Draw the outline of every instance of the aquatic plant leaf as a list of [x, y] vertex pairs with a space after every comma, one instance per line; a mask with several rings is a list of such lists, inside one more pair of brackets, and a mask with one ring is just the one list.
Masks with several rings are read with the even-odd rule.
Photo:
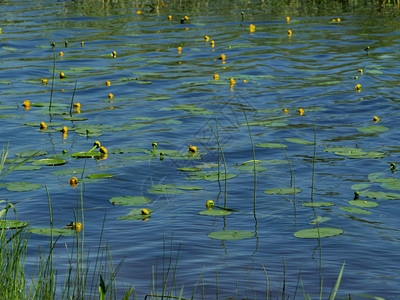
[[254, 236], [254, 233], [247, 231], [219, 231], [215, 232], [212, 232], [208, 234], [208, 237], [215, 239], [222, 240], [239, 240], [246, 239], [250, 238]]
[[263, 163], [271, 165], [277, 165], [284, 164], [288, 164], [288, 161], [287, 160], [283, 160], [278, 159], [274, 160], [264, 160]]
[[340, 210], [345, 211], [350, 213], [359, 214], [370, 215], [373, 213], [371, 212], [360, 208], [354, 207], [339, 207]]
[[81, 117], [65, 117], [61, 120], [68, 121], [85, 121], [89, 119], [82, 117]]
[[96, 174], [91, 174], [86, 177], [90, 178], [94, 178], [98, 179], [103, 178], [112, 178], [116, 176], [114, 174], [106, 173], [98, 173]]
[[371, 186], [371, 184], [369, 183], [361, 183], [359, 184], [355, 184], [351, 186], [351, 189], [354, 190], [362, 190], [367, 188]]
[[28, 150], [30, 151], [25, 151], [16, 153], [16, 156], [21, 157], [34, 157], [46, 155], [49, 152], [45, 151], [40, 151]]
[[215, 210], [207, 209], [209, 210], [205, 210], [198, 213], [201, 215], [214, 216], [223, 216], [232, 214], [232, 212], [231, 211], [221, 210]]
[[54, 175], [75, 175], [79, 174], [79, 175], [83, 173], [85, 169], [81, 168], [69, 168], [71, 169], [58, 170], [53, 172]]
[[321, 227], [319, 228], [308, 229], [297, 231], [294, 235], [295, 237], [307, 239], [308, 238], [323, 238], [335, 236], [342, 234], [344, 231], [341, 229], [325, 227]]
[[39, 227], [35, 228], [30, 228], [25, 231], [35, 234], [49, 236], [53, 235], [54, 236], [70, 236], [75, 235], [76, 231], [75, 230], [67, 229], [51, 228], [53, 229], [46, 227]]
[[147, 208], [146, 208], [150, 214], [146, 215], [147, 214], [142, 214], [142, 209], [141, 208], [135, 209], [134, 209], [129, 212], [128, 215], [116, 218], [119, 220], [143, 220], [147, 219], [151, 217], [151, 215], [150, 215], [154, 210]]
[[385, 173], [386, 172], [381, 171], [379, 172], [370, 173], [368, 176], [368, 179], [371, 181], [373, 181], [378, 178], [382, 177]]
[[313, 142], [299, 138], [285, 138], [285, 140], [290, 142], [299, 144], [308, 145], [312, 145], [315, 143]]
[[269, 194], [296, 194], [301, 192], [302, 190], [298, 188], [274, 188], [266, 190], [265, 189], [264, 193]]
[[213, 181], [224, 180], [228, 180], [237, 177], [237, 174], [226, 174], [226, 177], [224, 173], [222, 173], [218, 176], [219, 175], [209, 175], [202, 178], [208, 181]]
[[[40, 127], [40, 122], [33, 122], [29, 123], [25, 123], [24, 125], [34, 127]], [[63, 123], [47, 123], [45, 124], [49, 127], [54, 127], [63, 126]]]
[[383, 132], [388, 130], [390, 129], [386, 127], [381, 125], [372, 125], [370, 126], [369, 126], [357, 128], [358, 131], [365, 133], [378, 133]]
[[389, 181], [382, 182], [381, 187], [385, 189], [396, 190], [400, 190], [400, 179], [394, 179], [394, 178], [391, 180], [387, 180]]
[[288, 146], [283, 144], [277, 143], [260, 143], [256, 145], [256, 147], [269, 148], [283, 148], [281, 147], [285, 148]]
[[361, 191], [360, 194], [360, 196], [364, 196], [369, 198], [385, 200], [391, 200], [400, 199], [400, 195], [399, 193], [385, 192], [377, 192]]
[[25, 191], [31, 191], [36, 190], [42, 187], [43, 186], [39, 184], [35, 184], [27, 182], [8, 182], [10, 183], [6, 183], [0, 184], [0, 186], [4, 186], [10, 191], [16, 191], [20, 192]]
[[195, 186], [184, 185], [182, 186], [177, 186], [178, 189], [185, 190], [201, 190], [205, 189], [203, 187]]
[[63, 165], [67, 163], [67, 161], [63, 159], [58, 159], [46, 158], [48, 159], [43, 159], [37, 160], [32, 163], [33, 165], [48, 166], [54, 166]]
[[327, 221], [331, 220], [332, 219], [328, 217], [324, 217], [318, 216], [318, 217], [309, 222], [309, 224], [318, 224], [316, 223], [320, 224]]
[[305, 202], [307, 203], [303, 203], [302, 206], [307, 207], [320, 207], [333, 206], [334, 204], [330, 202]]
[[187, 172], [192, 172], [201, 171], [202, 169], [194, 167], [180, 167], [182, 168], [178, 168], [177, 170]]
[[[238, 170], [241, 171], [255, 172], [254, 171], [254, 164], [252, 163], [250, 164], [244, 165], [240, 165], [234, 167]], [[266, 167], [260, 166], [256, 164], [255, 168], [256, 170], [256, 172], [262, 172], [268, 170]]]
[[10, 229], [22, 228], [28, 226], [28, 222], [19, 221], [15, 220], [0, 220], [0, 230], [4, 229], [3, 228], [7, 230]]
[[146, 153], [147, 150], [143, 148], [127, 148], [123, 149], [117, 148], [118, 149], [114, 149], [108, 150], [109, 155], [110, 154], [116, 154], [133, 153], [137, 153], [141, 152]]
[[133, 206], [146, 204], [151, 202], [152, 201], [148, 198], [141, 196], [122, 196], [120, 197], [113, 197], [108, 201], [114, 205], [116, 205]]
[[40, 166], [28, 165], [19, 165], [21, 166], [17, 166], [12, 170], [17, 171], [30, 171], [42, 169], [41, 168]]
[[154, 194], [165, 194], [169, 195], [176, 194], [180, 194], [184, 193], [183, 191], [175, 188], [161, 188], [157, 189], [153, 188], [151, 189], [147, 189], [147, 192]]
[[78, 152], [73, 154], [72, 153], [71, 157], [80, 158], [87, 158], [98, 157], [102, 157], [104, 154], [100, 152]]
[[360, 207], [367, 207], [365, 208], [372, 207], [376, 207], [380, 205], [376, 202], [372, 201], [356, 200], [351, 200], [347, 202], [349, 203], [349, 204]]

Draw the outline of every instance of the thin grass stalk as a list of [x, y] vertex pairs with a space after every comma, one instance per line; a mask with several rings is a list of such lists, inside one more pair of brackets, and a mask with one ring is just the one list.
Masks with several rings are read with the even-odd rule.
[[313, 159], [312, 176], [312, 181], [311, 198], [311, 202], [314, 202], [314, 196], [315, 178], [315, 173], [316, 155], [316, 142], [317, 138], [316, 129], [315, 123], [313, 118], [314, 139], [314, 146]]
[[334, 300], [336, 296], [336, 294], [339, 288], [340, 284], [344, 269], [345, 265], [345, 261], [342, 266], [341, 270], [338, 276], [334, 289], [331, 294], [330, 299], [330, 300]]
[[294, 213], [296, 216], [296, 185], [295, 174], [291, 164], [291, 162], [287, 153], [285, 149], [279, 139], [278, 141], [280, 144], [283, 151], [288, 162], [289, 167], [291, 176], [290, 185], [291, 188], [293, 184], [293, 187], [294, 191], [293, 196]]
[[282, 290], [282, 300], [285, 300], [286, 283], [286, 263], [285, 259], [283, 259], [284, 271], [283, 285]]
[[72, 118], [72, 111], [74, 100], [75, 95], [76, 91], [77, 83], [77, 79], [75, 82], [73, 93], [71, 100], [70, 106], [70, 110], [69, 113]]
[[49, 108], [50, 119], [51, 118], [51, 114], [52, 104], [54, 89], [55, 76], [56, 60], [56, 56], [54, 46], [52, 46], [53, 60], [53, 66], [52, 83], [50, 95]]
[[204, 265], [203, 268], [201, 270], [198, 280], [197, 280], [193, 290], [191, 299], [193, 300], [194, 298], [195, 293], [200, 280], [201, 278], [202, 280], [202, 274], [204, 269]]
[[269, 285], [269, 280], [267, 272], [264, 265], [262, 265], [266, 280], [266, 300], [270, 299], [269, 298], [269, 292], [270, 294]]
[[220, 299], [219, 298], [219, 290], [218, 275], [218, 269], [216, 265], [216, 300]]

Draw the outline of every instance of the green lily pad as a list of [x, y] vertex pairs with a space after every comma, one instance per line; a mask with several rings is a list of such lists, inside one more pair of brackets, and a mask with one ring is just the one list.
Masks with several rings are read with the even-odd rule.
[[225, 175], [226, 174], [222, 173], [218, 176], [219, 175], [212, 175], [206, 176], [202, 179], [204, 179], [208, 181], [213, 181], [224, 180], [228, 180], [237, 177], [237, 174], [229, 174], [229, 173]]
[[367, 207], [365, 208], [371, 207], [375, 207], [379, 206], [379, 204], [373, 201], [356, 200], [352, 200], [348, 201], [349, 204], [360, 207]]
[[192, 172], [201, 171], [201, 169], [200, 168], [192, 167], [180, 167], [182, 168], [178, 168], [177, 170], [187, 172]]
[[281, 147], [285, 148], [288, 146], [283, 144], [277, 143], [260, 143], [256, 145], [256, 147], [269, 148], [283, 148]]
[[[40, 127], [40, 122], [34, 122], [30, 123], [26, 123], [23, 125], [34, 127]], [[49, 127], [52, 127], [63, 126], [63, 123], [47, 123], [45, 124]]]
[[231, 211], [221, 210], [215, 210], [207, 209], [209, 210], [205, 210], [198, 213], [201, 215], [214, 216], [223, 216], [232, 214], [232, 212]]
[[371, 181], [375, 181], [374, 180], [379, 178], [383, 176], [384, 176], [385, 172], [379, 171], [381, 172], [377, 172], [371, 173], [368, 175], [368, 179]]
[[357, 128], [358, 131], [365, 133], [378, 133], [383, 132], [388, 130], [390, 129], [386, 127], [381, 125], [372, 125], [370, 126], [369, 126]]
[[385, 200], [393, 200], [400, 199], [400, 195], [399, 193], [385, 192], [375, 192], [361, 191], [360, 194], [360, 196], [364, 196], [369, 198]]
[[81, 117], [65, 117], [61, 120], [68, 121], [85, 121], [89, 119], [82, 117]]
[[0, 184], [0, 186], [3, 186], [7, 188], [7, 190], [12, 191], [16, 191], [20, 192], [25, 191], [31, 191], [36, 190], [42, 187], [42, 185], [25, 182], [8, 182], [10, 183], [6, 183]]
[[123, 196], [121, 197], [114, 197], [109, 200], [113, 205], [136, 206], [146, 204], [151, 202], [152, 201], [148, 198], [140, 196]]
[[318, 217], [309, 222], [309, 224], [318, 224], [316, 223], [320, 224], [327, 221], [331, 220], [332, 219], [328, 217], [324, 217], [318, 216]]
[[116, 176], [114, 174], [106, 173], [99, 173], [97, 174], [91, 174], [86, 177], [91, 178], [97, 178], [95, 179], [104, 178], [112, 178]]
[[208, 234], [208, 237], [215, 239], [222, 240], [239, 240], [246, 239], [250, 238], [254, 236], [254, 233], [247, 231], [219, 231], [215, 232], [212, 232]]
[[71, 157], [78, 158], [87, 158], [102, 157], [104, 154], [100, 152], [79, 152], [72, 154]]
[[360, 208], [354, 207], [339, 207], [340, 210], [345, 211], [350, 213], [359, 214], [370, 215], [373, 213], [371, 212]]
[[[254, 172], [254, 164], [247, 164], [245, 165], [241, 165], [235, 166], [236, 169], [240, 171]], [[256, 172], [263, 172], [269, 169], [266, 169], [268, 168], [256, 164], [255, 168]]]
[[53, 236], [70, 236], [75, 235], [76, 231], [74, 230], [69, 229], [65, 229], [53, 228], [53, 229], [45, 227], [39, 227], [37, 228], [30, 228], [26, 230], [26, 231], [34, 234], [50, 236], [53, 234]]
[[33, 165], [48, 166], [54, 166], [63, 165], [67, 163], [67, 161], [63, 159], [53, 159], [49, 158], [47, 159], [43, 159], [37, 160], [32, 163]]
[[176, 194], [180, 194], [184, 193], [183, 191], [176, 188], [153, 188], [151, 189], [147, 189], [147, 192], [154, 194], [165, 194], [169, 195]]
[[362, 190], [367, 188], [371, 186], [371, 184], [369, 183], [361, 183], [359, 184], [355, 184], [351, 186], [351, 189], [354, 190]]
[[26, 222], [14, 220], [0, 220], [0, 230], [4, 229], [3, 228], [7, 230], [12, 229], [22, 228], [28, 226], [28, 223]]
[[12, 170], [19, 171], [31, 171], [40, 169], [42, 168], [38, 166], [28, 165], [21, 165], [16, 167]]
[[308, 229], [297, 231], [294, 235], [295, 237], [302, 238], [322, 238], [336, 236], [342, 234], [344, 231], [341, 229], [325, 227], [322, 227], [318, 228]]
[[79, 175], [83, 173], [85, 169], [81, 168], [69, 168], [71, 169], [67, 169], [55, 171], [52, 173], [55, 175]]
[[299, 144], [308, 145], [312, 145], [315, 143], [313, 142], [299, 138], [285, 138], [285, 140], [290, 142]]
[[264, 193], [269, 194], [293, 194], [297, 193], [296, 194], [301, 192], [301, 189], [297, 188], [274, 188], [266, 190], [265, 189]]
[[28, 150], [30, 151], [25, 151], [16, 153], [16, 156], [21, 157], [33, 157], [46, 155], [49, 152], [45, 151], [40, 151]]
[[394, 190], [400, 190], [400, 179], [394, 179], [394, 178], [391, 180], [389, 180], [385, 182], [382, 182], [381, 187], [385, 189]]
[[198, 186], [194, 186], [185, 185], [181, 186], [177, 186], [178, 189], [185, 190], [202, 190], [205, 188]]
[[377, 151], [364, 151], [364, 150], [360, 148], [346, 147], [333, 147], [331, 148], [327, 148], [323, 149], [323, 151], [328, 152], [332, 152], [336, 155], [342, 156], [346, 156], [349, 158], [373, 158], [371, 159], [377, 158], [381, 158], [386, 156], [385, 153]]
[[[119, 220], [144, 220], [150, 218], [151, 215], [145, 215], [141, 213], [142, 209], [138, 208], [139, 209], [134, 209], [130, 211], [128, 215], [116, 218]], [[151, 213], [155, 210], [150, 209], [146, 209], [150, 212], [148, 213]]]
[[334, 204], [330, 202], [305, 202], [307, 203], [303, 203], [302, 206], [307, 207], [320, 207], [333, 206]]

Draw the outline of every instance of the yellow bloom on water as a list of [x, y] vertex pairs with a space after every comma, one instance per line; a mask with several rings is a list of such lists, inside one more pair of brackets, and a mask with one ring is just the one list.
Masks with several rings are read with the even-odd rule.
[[49, 81], [47, 81], [49, 80], [45, 78], [41, 78], [41, 84], [43, 85], [47, 85]]
[[104, 154], [107, 154], [108, 151], [107, 150], [105, 147], [101, 146], [100, 148], [100, 152]]
[[283, 111], [286, 115], [289, 111], [287, 108], [284, 108]]
[[40, 129], [47, 129], [47, 124], [45, 122], [41, 122], [40, 125]]
[[359, 68], [361, 69], [358, 69], [358, 71], [362, 76], [363, 72], [363, 69]]
[[141, 14], [143, 12], [139, 10], [138, 9], [137, 14]]
[[186, 15], [184, 18], [185, 21], [188, 21], [189, 19], [188, 15], [187, 17]]
[[220, 59], [224, 61], [225, 59], [226, 61], [226, 55], [225, 54], [221, 54]]
[[62, 72], [60, 72], [59, 77], [60, 75], [60, 79], [62, 79], [66, 77], [64, 73]]
[[286, 18], [286, 22], [289, 23], [290, 21], [290, 17], [288, 15]]
[[230, 78], [230, 83], [231, 87], [236, 84], [236, 80], [235, 82], [234, 78]]
[[169, 15], [168, 18], [169, 21], [173, 20], [172, 19], [172, 15]]
[[61, 133], [67, 133], [68, 131], [68, 127], [67, 126], [63, 126], [61, 131], [63, 132]]
[[243, 83], [247, 83], [248, 81], [244, 79], [243, 82]]
[[212, 39], [211, 43], [211, 47], [214, 48], [215, 44], [215, 43]]
[[117, 57], [117, 55], [116, 51], [112, 51], [111, 55], [115, 58]]
[[337, 18], [337, 22], [341, 22], [341, 18]]
[[71, 222], [64, 227], [67, 229], [76, 230], [78, 232], [82, 230], [82, 224], [77, 222]]
[[81, 44], [81, 47], [84, 47], [84, 42], [82, 40]]
[[61, 50], [59, 53], [59, 56], [63, 56], [64, 54]]
[[74, 187], [74, 188], [76, 187], [78, 183], [78, 179], [75, 177], [73, 177], [69, 179], [69, 185]]
[[101, 143], [99, 141], [95, 141], [93, 145], [95, 148], [100, 148], [101, 147]]
[[300, 108], [299, 109], [298, 111], [300, 116], [302, 116], [304, 113], [304, 109]]
[[141, 214], [144, 215], [148, 215], [151, 213], [146, 209], [145, 208], [141, 210]]
[[357, 84], [355, 87], [355, 89], [357, 92], [361, 91], [361, 84]]
[[74, 102], [73, 107], [79, 109], [81, 106], [81, 104], [79, 103], [75, 103]]
[[182, 48], [180, 45], [177, 49], [179, 54], [180, 52], [181, 54]]
[[208, 200], [206, 203], [206, 208], [213, 208], [214, 206], [214, 202], [212, 200]]
[[111, 99], [115, 96], [111, 93], [109, 93], [108, 96], [109, 99]]
[[111, 82], [110, 81], [106, 81], [105, 85], [108, 86], [112, 85], [111, 84]]
[[378, 118], [380, 117], [374, 116], [373, 119], [374, 122], [379, 122], [380, 119]]
[[292, 35], [292, 31], [290, 30], [288, 30], [288, 36], [291, 37]]
[[214, 78], [213, 76], [214, 80], [219, 80], [219, 75], [218, 74], [214, 74]]
[[255, 25], [251, 24], [250, 24], [249, 28], [250, 32], [255, 32]]
[[204, 36], [205, 41], [208, 42], [209, 40], [209, 36], [205, 35], [207, 36]]
[[31, 104], [29, 100], [24, 100], [23, 102], [23, 106], [26, 107], [30, 107]]
[[189, 145], [188, 150], [190, 153], [195, 154], [197, 153], [197, 147], [195, 146]]

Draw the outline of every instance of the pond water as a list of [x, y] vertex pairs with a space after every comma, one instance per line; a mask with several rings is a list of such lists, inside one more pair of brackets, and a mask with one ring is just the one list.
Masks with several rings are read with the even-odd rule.
[[[397, 123], [399, 116], [399, 19], [373, 7], [333, 7], [324, 11], [312, 6], [276, 6], [257, 1], [159, 1], [155, 3], [124, 1], [2, 1], [0, 48], [0, 144], [9, 150], [9, 159], [24, 151], [47, 151], [46, 155], [31, 158], [24, 166], [33, 166], [37, 160], [56, 156], [67, 161], [64, 165], [39, 167], [34, 170], [16, 170], [2, 178], [1, 199], [15, 203], [18, 220], [29, 222], [31, 228], [50, 226], [46, 184], [53, 207], [54, 227], [59, 228], [74, 220], [83, 198], [85, 251], [90, 251], [93, 262], [99, 245], [103, 250], [108, 244], [114, 263], [122, 263], [117, 275], [119, 293], [132, 284], [139, 299], [156, 290], [160, 293], [170, 257], [173, 261], [168, 284], [179, 295], [183, 285], [183, 297], [198, 299], [228, 298], [265, 298], [267, 291], [275, 298], [285, 290], [286, 297], [302, 296], [301, 284], [312, 299], [319, 296], [321, 279], [323, 298], [327, 298], [334, 286], [344, 261], [345, 265], [338, 296], [360, 299], [371, 296], [393, 299], [399, 297], [400, 233], [398, 223], [400, 188], [398, 173], [390, 170], [390, 164], [400, 162]], [[55, 263], [61, 280], [68, 263], [68, 251], [73, 247], [74, 237], [60, 237], [55, 250]], [[295, 237], [297, 231], [326, 226], [343, 230], [342, 234], [321, 239]], [[27, 268], [35, 266], [38, 247], [47, 248], [49, 236], [30, 234]], [[109, 152], [101, 159], [70, 157], [74, 153], [90, 150], [97, 139]], [[227, 216], [200, 216], [208, 200], [235, 210]], [[209, 233], [229, 230], [249, 233], [249, 239], [221, 240], [208, 237]], [[147, 197], [151, 202], [135, 206], [113, 205], [111, 198], [127, 196]], [[11, 182], [26, 182], [43, 185], [34, 191], [12, 191], [7, 184]], [[131, 209], [150, 209], [152, 218], [133, 220]], [[279, 188], [300, 188], [300, 192], [280, 194], [263, 192]], [[302, 204], [312, 202], [329, 202], [334, 205], [312, 208]], [[113, 178], [88, 179], [88, 174], [111, 173]], [[229, 176], [227, 181], [204, 172], [219, 172], [225, 177], [224, 159]], [[76, 189], [68, 184], [72, 175], [80, 179]], [[317, 225], [309, 223], [318, 216], [330, 219]], [[362, 201], [349, 204], [358, 190]], [[188, 153], [189, 144], [197, 147], [197, 154]], [[254, 158], [260, 163], [255, 177], [253, 162]], [[49, 128], [41, 131], [39, 123], [44, 121]], [[31, 102], [29, 109], [22, 106], [24, 99]], [[55, 78], [53, 87], [53, 53], [55, 58]], [[69, 127], [65, 137], [60, 131], [63, 126]], [[71, 108], [71, 102], [82, 104], [80, 108]], [[199, 168], [195, 172], [177, 168]], [[164, 160], [160, 159], [159, 152], [165, 152]], [[154, 155], [152, 143], [158, 144]]]

